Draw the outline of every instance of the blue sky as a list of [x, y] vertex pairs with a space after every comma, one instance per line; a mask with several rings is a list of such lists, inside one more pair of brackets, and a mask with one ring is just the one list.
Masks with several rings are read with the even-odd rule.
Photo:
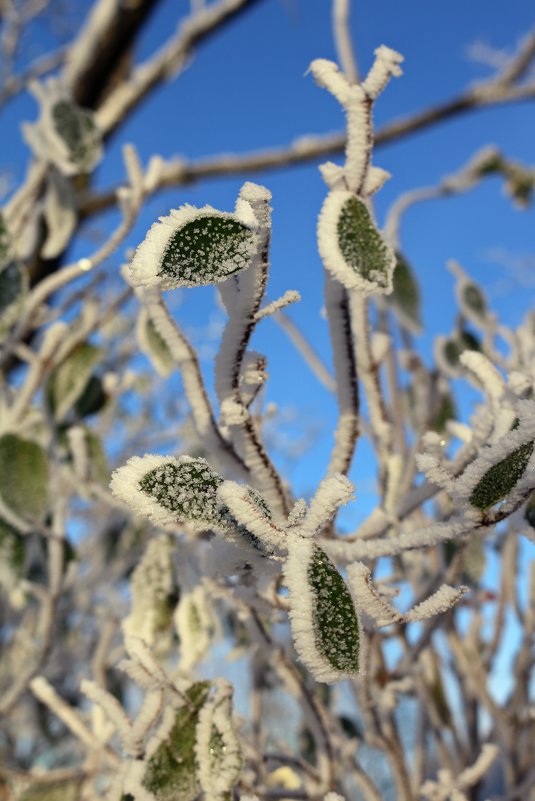
[[[242, 152], [285, 144], [299, 136], [341, 130], [344, 117], [336, 102], [305, 73], [312, 58], [335, 58], [328, 0], [264, 0], [199, 48], [187, 70], [175, 82], [159, 88], [123, 126], [96, 174], [96, 185], [109, 188], [124, 176], [119, 150], [125, 142], [134, 141], [144, 162], [154, 153], [195, 159], [223, 152]], [[477, 39], [498, 48], [512, 48], [534, 22], [533, 6], [528, 0], [493, 3], [479, 0], [432, 3], [426, 0], [354, 2], [352, 28], [362, 72], [371, 66], [374, 48], [384, 42], [405, 55], [404, 76], [392, 82], [376, 106], [377, 125], [456, 95], [469, 83], [489, 76], [490, 70], [469, 60], [467, 47]], [[450, 332], [455, 316], [453, 277], [445, 268], [446, 259], [455, 258], [487, 288], [492, 305], [504, 322], [515, 325], [534, 300], [534, 287], [522, 285], [511, 271], [496, 262], [500, 254], [525, 261], [533, 250], [533, 210], [517, 211], [503, 194], [500, 180], [493, 178], [467, 196], [420, 205], [409, 212], [402, 229], [402, 245], [422, 284], [426, 332], [420, 339], [422, 353], [429, 359], [435, 334]], [[392, 173], [392, 178], [378, 196], [376, 206], [380, 224], [390, 203], [406, 189], [436, 183], [444, 175], [459, 168], [481, 145], [496, 143], [509, 157], [534, 163], [535, 104], [524, 103], [469, 114], [376, 151], [375, 162]], [[249, 177], [268, 186], [273, 193], [273, 221], [272, 272], [267, 296], [272, 300], [288, 289], [298, 289], [304, 299], [289, 312], [330, 364], [327, 325], [321, 316], [323, 276], [316, 245], [315, 224], [326, 191], [315, 164]], [[335, 402], [310, 372], [273, 322], [267, 321], [261, 324], [252, 346], [268, 355], [270, 379], [267, 395], [302, 426], [322, 429], [311, 451], [291, 467], [297, 492], [307, 492], [325, 472], [336, 414]], [[154, 219], [185, 202], [231, 210], [242, 180], [238, 178], [206, 181], [193, 186], [168, 191], [149, 202], [127, 245], [136, 246]], [[27, 95], [10, 105], [4, 117], [0, 167], [7, 167], [15, 179], [22, 177], [27, 160], [26, 148], [19, 142], [18, 123], [36, 118], [36, 103]], [[177, 313], [182, 324], [197, 337], [210, 323], [224, 319], [215, 306], [212, 290], [185, 290]], [[187, 11], [186, 1], [162, 0], [138, 46], [139, 55], [146, 58], [174, 29], [178, 12]], [[370, 500], [374, 477], [366, 444], [360, 444], [354, 472], [361, 498]], [[32, 48], [48, 47], [50, 35], [42, 25]], [[82, 238], [70, 255], [86, 255], [92, 244]], [[203, 367], [210, 383], [212, 349], [208, 348]], [[109, 214], [90, 223], [105, 229], [113, 222]], [[297, 438], [296, 422], [286, 426], [289, 440]], [[461, 396], [466, 412], [474, 395]], [[118, 254], [108, 269], [116, 270], [123, 254]], [[77, 5], [80, 15], [88, 2]]]

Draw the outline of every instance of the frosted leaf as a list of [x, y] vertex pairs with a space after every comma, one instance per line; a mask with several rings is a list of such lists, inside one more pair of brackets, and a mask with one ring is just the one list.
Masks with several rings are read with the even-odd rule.
[[[111, 491], [138, 513], [158, 524], [188, 523], [194, 530], [203, 531], [213, 529], [239, 542], [244, 542], [264, 554], [267, 550], [255, 535], [233, 517], [229, 510], [217, 497], [218, 488], [223, 484], [223, 480], [204, 459], [182, 455], [178, 459], [168, 456], [146, 455], [142, 458], [133, 456], [124, 466], [114, 471], [110, 485]], [[267, 506], [259, 494], [251, 488], [244, 486], [243, 491], [254, 509], [264, 515], [270, 514]]]
[[422, 325], [420, 307], [420, 293], [418, 284], [414, 276], [412, 269], [402, 253], [396, 252], [396, 264], [393, 275], [393, 292], [388, 296], [388, 300], [394, 308], [403, 326], [414, 333], [420, 333]]
[[56, 132], [64, 142], [69, 152], [70, 160], [84, 172], [89, 172], [100, 159], [100, 153], [101, 149], [100, 136], [95, 125], [92, 113], [75, 105], [71, 102], [63, 100], [54, 104], [51, 110], [51, 114]]
[[506, 389], [504, 381], [498, 370], [485, 355], [479, 352], [469, 350], [460, 354], [460, 363], [474, 374], [488, 396], [493, 400], [497, 402], [501, 401], [502, 397], [505, 393]]
[[485, 299], [480, 289], [474, 284], [468, 283], [462, 286], [462, 304], [465, 309], [468, 309], [479, 318], [484, 318], [487, 310]]
[[388, 179], [389, 180], [392, 176], [389, 172], [379, 167], [374, 166], [370, 166], [365, 179], [363, 190], [363, 194], [368, 197], [374, 194], [381, 189]]
[[103, 409], [108, 399], [106, 392], [105, 383], [99, 376], [93, 374], [89, 378], [88, 382], [77, 399], [74, 405], [74, 409], [77, 416], [81, 418], [88, 417], [97, 413]]
[[71, 183], [58, 170], [53, 170], [49, 173], [43, 207], [43, 213], [47, 229], [47, 235], [41, 252], [42, 258], [49, 259], [57, 257], [65, 250], [76, 227], [77, 217], [75, 207], [76, 201]]
[[17, 319], [22, 305], [28, 292], [29, 282], [27, 271], [20, 263], [16, 257], [11, 238], [2, 214], [0, 212], [0, 339]]
[[42, 518], [48, 507], [48, 461], [45, 451], [36, 443], [8, 433], [0, 437], [0, 497], [9, 508], [24, 518]]
[[27, 294], [29, 283], [27, 271], [18, 261], [14, 260], [9, 262], [4, 266], [0, 268], [0, 340], [10, 327], [15, 323], [18, 318]]
[[444, 584], [434, 593], [425, 600], [415, 606], [404, 615], [404, 621], [421, 621], [442, 613], [453, 607], [468, 590], [464, 585], [457, 588]]
[[364, 612], [380, 627], [398, 623], [420, 621], [441, 613], [452, 607], [468, 589], [463, 586], [458, 588], [442, 585], [439, 590], [422, 602], [405, 613], [401, 613], [386, 599], [381, 596], [372, 579], [371, 572], [362, 562], [355, 562], [348, 567], [349, 585], [356, 605]]
[[175, 365], [175, 361], [171, 352], [165, 341], [158, 332], [148, 312], [145, 308], [141, 308], [138, 317], [136, 328], [137, 339], [141, 351], [147, 355], [158, 374], [163, 377], [169, 376]]
[[15, 590], [22, 576], [25, 558], [25, 539], [17, 530], [1, 519], [0, 520], [0, 587], [9, 592]]
[[202, 659], [210, 647], [216, 628], [216, 623], [213, 610], [206, 590], [201, 584], [191, 591], [183, 594], [177, 607], [174, 616], [175, 627], [180, 641], [180, 652], [181, 656], [179, 667], [180, 671], [189, 672]]
[[535, 529], [535, 492], [530, 498], [525, 508], [524, 513], [524, 518], [531, 528]]
[[258, 249], [259, 240], [257, 233], [234, 214], [221, 212], [209, 206], [199, 209], [188, 204], [162, 218], [150, 228], [145, 239], [138, 247], [127, 271], [127, 279], [132, 286], [157, 286], [164, 290], [180, 287], [206, 286], [226, 281], [230, 276], [250, 266], [252, 260]]
[[217, 496], [228, 520], [247, 541], [257, 550], [264, 554], [273, 552], [273, 548], [281, 545], [281, 533], [272, 520], [271, 510], [262, 496], [255, 490], [245, 485], [241, 485], [232, 481], [224, 481], [217, 491]]
[[17, 801], [79, 801], [82, 781], [73, 779], [63, 781], [32, 782], [29, 788], [17, 795]]
[[[462, 571], [466, 581], [470, 584], [474, 585], [479, 583], [485, 571], [486, 565], [486, 556], [483, 536], [475, 533], [470, 536], [467, 542], [462, 545], [461, 558]], [[456, 549], [456, 543], [449, 543], [452, 549]]]
[[384, 241], [376, 227], [364, 202], [349, 191], [332, 191], [326, 198], [318, 220], [318, 243], [320, 255], [327, 269], [348, 289], [357, 289], [365, 295], [389, 293], [392, 288], [392, 280], [396, 259], [394, 252]]
[[470, 332], [465, 328], [448, 338], [444, 337], [437, 337], [435, 341], [434, 352], [436, 362], [438, 367], [447, 375], [451, 377], [457, 377], [461, 374], [460, 365], [460, 358], [461, 354], [468, 350], [475, 351], [481, 351], [481, 346], [479, 340]]
[[491, 467], [483, 476], [471, 492], [469, 500], [472, 505], [482, 510], [488, 509], [499, 501], [507, 497], [524, 475], [532, 455], [535, 444], [533, 440], [518, 447], [504, 459]]
[[448, 268], [453, 272], [457, 279], [455, 290], [457, 299], [459, 306], [465, 317], [473, 322], [477, 325], [484, 323], [488, 313], [487, 303], [484, 295], [481, 289], [474, 283], [470, 279], [466, 274], [460, 265], [453, 261], [448, 263]]
[[209, 700], [200, 711], [196, 731], [196, 740], [195, 751], [198, 769], [198, 776], [206, 801], [219, 801], [227, 797], [241, 772], [243, 762], [240, 744], [232, 723], [232, 708], [230, 690], [222, 686], [213, 698]]
[[526, 491], [535, 486], [535, 478], [533, 468], [533, 454], [535, 447], [535, 424], [534, 405], [532, 401], [518, 401], [516, 408], [518, 417], [512, 430], [505, 434], [494, 444], [482, 447], [477, 458], [472, 462], [455, 482], [453, 490], [458, 499], [464, 500], [477, 509], [485, 511], [502, 501]]
[[177, 710], [174, 724], [166, 738], [158, 747], [149, 760], [142, 784], [159, 801], [194, 801], [201, 789], [197, 776], [195, 755], [196, 729], [200, 712], [207, 699], [210, 688], [209, 682], [197, 682], [184, 692], [184, 705]]
[[132, 601], [130, 614], [122, 624], [125, 636], [135, 636], [152, 645], [164, 634], [169, 633], [175, 602], [176, 604], [172, 556], [173, 552], [173, 541], [166, 535], [162, 535], [150, 540], [143, 556], [133, 572], [131, 578]]
[[191, 524], [198, 530], [204, 530], [214, 526], [228, 528], [216, 501], [216, 492], [223, 480], [215, 473], [204, 459], [182, 455], [178, 459], [170, 456], [146, 455], [142, 458], [133, 456], [124, 466], [114, 471], [110, 485], [112, 492], [133, 508], [139, 514], [146, 516], [154, 522], [159, 524], [185, 522]]
[[69, 96], [66, 90], [57, 79], [52, 78], [42, 85], [34, 84], [32, 90], [40, 103], [40, 115], [36, 123], [31, 124], [27, 123], [22, 126], [24, 138], [38, 158], [54, 164], [65, 176], [91, 172], [102, 157], [102, 136], [95, 122], [93, 113], [76, 105]]
[[322, 530], [335, 516], [340, 507], [354, 499], [354, 485], [344, 474], [336, 473], [322, 480], [310, 503], [309, 508], [303, 521], [300, 526], [300, 533], [304, 536], [312, 536]]
[[99, 348], [85, 342], [76, 345], [68, 355], [50, 374], [47, 384], [47, 395], [50, 408], [55, 415], [56, 419], [61, 420], [66, 415], [83, 393], [88, 383], [93, 369], [100, 359], [102, 352]]
[[288, 555], [284, 568], [285, 583], [289, 591], [291, 629], [296, 650], [302, 661], [317, 681], [330, 683], [358, 674], [360, 670], [362, 644], [359, 619], [349, 591], [343, 579], [326, 553], [309, 539], [288, 532]]
[[375, 60], [363, 84], [363, 88], [369, 98], [376, 98], [385, 87], [391, 77], [398, 77], [403, 74], [400, 65], [405, 59], [400, 53], [385, 45], [381, 45], [374, 50]]
[[0, 266], [4, 266], [11, 259], [13, 254], [12, 249], [12, 244], [11, 239], [3, 214], [0, 212]]

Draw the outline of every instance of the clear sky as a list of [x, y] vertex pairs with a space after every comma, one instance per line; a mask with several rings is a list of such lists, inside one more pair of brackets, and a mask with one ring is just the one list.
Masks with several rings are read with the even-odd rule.
[[[342, 130], [343, 116], [338, 104], [305, 73], [312, 58], [334, 58], [330, 0], [264, 0], [199, 48], [188, 69], [172, 84], [161, 87], [135, 113], [113, 141], [96, 177], [97, 184], [107, 188], [123, 178], [120, 148], [125, 141], [134, 141], [144, 162], [154, 153], [195, 159], [223, 152], [242, 152], [283, 145], [300, 136]], [[402, 245], [421, 282], [426, 333], [420, 337], [422, 352], [429, 359], [433, 336], [450, 332], [456, 314], [453, 298], [453, 278], [444, 266], [447, 259], [457, 258], [467, 271], [487, 287], [491, 303], [506, 324], [517, 324], [534, 299], [533, 223], [533, 210], [517, 211], [503, 193], [501, 180], [492, 178], [468, 196], [419, 205], [408, 213], [402, 231]], [[390, 85], [376, 106], [377, 125], [456, 95], [469, 83], [488, 77], [492, 71], [468, 58], [468, 47], [476, 41], [510, 51], [535, 20], [532, 1], [451, 0], [447, 4], [422, 0], [383, 0], [379, 2], [353, 2], [352, 29], [362, 72], [369, 69], [375, 48], [384, 42], [405, 55], [404, 75]], [[376, 198], [379, 224], [396, 195], [410, 188], [432, 184], [467, 161], [479, 147], [493, 142], [510, 157], [534, 163], [535, 103], [524, 103], [469, 114], [376, 151], [375, 162], [394, 176]], [[289, 312], [329, 364], [327, 325], [321, 316], [323, 275], [316, 244], [315, 224], [326, 190], [315, 164], [249, 177], [268, 186], [273, 193], [274, 224], [269, 299], [275, 299], [287, 289], [298, 289], [304, 299]], [[290, 443], [309, 426], [317, 438], [310, 452], [293, 464], [292, 475], [297, 492], [307, 492], [323, 474], [327, 463], [336, 411], [334, 400], [317, 381], [273, 322], [261, 324], [252, 346], [268, 355], [270, 379], [267, 395], [290, 419], [285, 432]], [[242, 179], [217, 179], [159, 194], [147, 207], [127, 244], [136, 246], [154, 219], [185, 202], [231, 210]], [[0, 162], [15, 178], [22, 175], [28, 158], [19, 141], [18, 122], [36, 117], [36, 105], [25, 95], [11, 105], [4, 116]], [[185, 289], [177, 315], [196, 340], [210, 327], [214, 332], [224, 316], [215, 306], [212, 290]], [[187, 11], [186, 0], [162, 0], [139, 44], [139, 53], [146, 58], [173, 30], [179, 13]], [[362, 500], [374, 487], [366, 445], [359, 446], [354, 474]], [[208, 377], [216, 343], [213, 339], [203, 363]], [[82, 240], [71, 255], [86, 255], [92, 244]], [[49, 35], [43, 25], [40, 44], [45, 47]], [[91, 226], [112, 224], [110, 219], [92, 220]], [[118, 268], [122, 253], [110, 263], [110, 271]], [[89, 3], [78, 3], [80, 16]], [[498, 262], [505, 257], [509, 268]]]

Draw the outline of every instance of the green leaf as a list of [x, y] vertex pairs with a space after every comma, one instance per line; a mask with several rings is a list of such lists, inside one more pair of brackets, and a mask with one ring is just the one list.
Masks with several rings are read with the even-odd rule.
[[473, 506], [482, 510], [488, 509], [501, 500], [505, 499], [524, 475], [535, 445], [535, 441], [531, 441], [517, 448], [504, 459], [491, 467], [478, 482], [472, 491], [469, 500]]
[[175, 723], [167, 738], [158, 748], [150, 760], [142, 783], [145, 788], [155, 795], [157, 801], [193, 801], [201, 790], [197, 776], [195, 755], [196, 729], [200, 712], [207, 699], [210, 688], [210, 682], [199, 682], [192, 685], [185, 693], [185, 704], [177, 710]]
[[400, 314], [402, 324], [410, 329], [417, 332], [421, 329], [420, 298], [419, 286], [414, 276], [412, 269], [403, 255], [399, 251], [396, 255], [396, 265], [393, 276], [393, 291], [387, 298], [397, 309]]
[[361, 658], [361, 643], [360, 624], [352, 596], [344, 580], [327, 554], [310, 539], [288, 532], [288, 555], [284, 565], [284, 579], [289, 592], [290, 620], [295, 648], [301, 660], [317, 681], [328, 684], [359, 673]]
[[248, 267], [257, 242], [256, 234], [244, 224], [231, 216], [208, 215], [199, 217], [184, 224], [170, 237], [164, 250], [160, 270], [176, 287], [203, 286], [223, 281], [233, 274]]
[[61, 781], [36, 783], [31, 786], [20, 795], [17, 796], [18, 801], [79, 801], [81, 786], [81, 781], [77, 780], [69, 780], [67, 781]]
[[217, 489], [222, 482], [222, 478], [212, 470], [204, 459], [179, 460], [167, 462], [146, 473], [138, 484], [142, 491], [156, 500], [159, 505], [170, 512], [176, 521], [185, 522], [199, 522], [212, 524], [216, 521], [221, 523], [222, 517], [216, 499]]
[[78, 166], [82, 172], [89, 172], [100, 158], [101, 150], [101, 136], [94, 121], [93, 113], [66, 100], [60, 100], [51, 108], [51, 116], [56, 131], [68, 149], [70, 161]]
[[482, 319], [484, 318], [487, 312], [487, 305], [483, 294], [479, 288], [474, 284], [466, 282], [462, 288], [462, 299], [465, 305], [478, 317]]
[[0, 495], [9, 508], [22, 517], [41, 518], [48, 508], [48, 461], [45, 451], [35, 442], [23, 439], [13, 434], [5, 434], [0, 439]]
[[103, 385], [101, 378], [95, 375], [91, 375], [85, 387], [80, 395], [77, 399], [74, 405], [74, 410], [77, 416], [81, 418], [88, 417], [101, 411], [107, 401], [107, 397]]
[[348, 289], [357, 289], [368, 295], [389, 292], [392, 287], [392, 278], [396, 260], [395, 254], [382, 238], [365, 203], [350, 192], [340, 191], [331, 191], [326, 199], [318, 221], [318, 243], [320, 254], [328, 270]]
[[28, 274], [24, 267], [17, 261], [11, 261], [0, 269], [0, 336], [4, 334], [16, 321], [28, 290]]
[[175, 361], [172, 354], [167, 345], [156, 329], [152, 320], [146, 309], [142, 308], [138, 316], [137, 331], [138, 342], [141, 350], [147, 355], [158, 374], [163, 377], [167, 377], [171, 373], [175, 366]]
[[47, 394], [50, 407], [57, 419], [63, 419], [84, 392], [89, 382], [93, 369], [100, 359], [102, 350], [88, 343], [84, 342], [77, 345], [65, 359], [52, 371], [47, 384]]
[[443, 433], [446, 429], [446, 425], [449, 420], [456, 420], [456, 406], [452, 393], [446, 392], [439, 395], [435, 413], [430, 425], [430, 428], [438, 433]]
[[217, 801], [230, 798], [230, 793], [242, 770], [243, 760], [239, 741], [233, 726], [231, 697], [227, 690], [222, 688], [223, 697], [216, 697], [208, 702], [200, 712], [196, 735], [196, 754], [199, 780], [207, 801]]
[[317, 647], [334, 669], [345, 673], [357, 673], [359, 669], [360, 629], [352, 598], [344, 581], [329, 557], [321, 548], [314, 546], [313, 554], [308, 567], [308, 581], [314, 597], [313, 619], [314, 633]]

